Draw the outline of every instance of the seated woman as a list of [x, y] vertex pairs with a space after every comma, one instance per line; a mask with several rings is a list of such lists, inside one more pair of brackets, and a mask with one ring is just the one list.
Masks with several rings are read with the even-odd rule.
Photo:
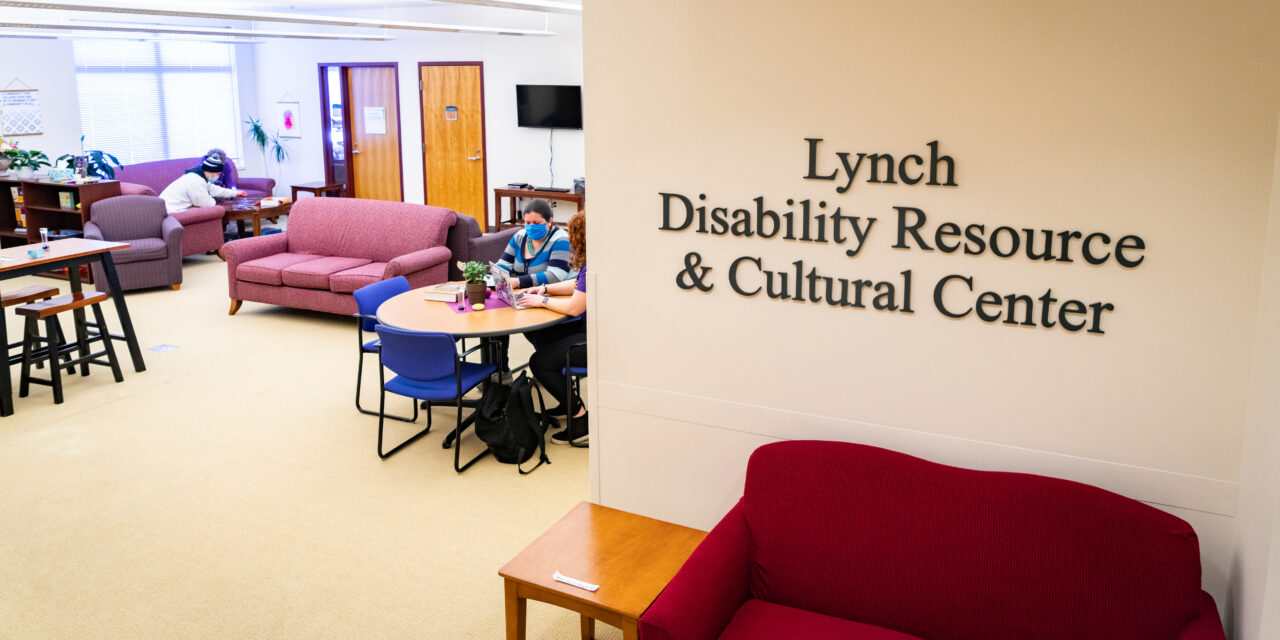
[[234, 163], [221, 148], [212, 148], [204, 155], [207, 157], [217, 157], [223, 162], [223, 170], [217, 179], [212, 182], [215, 185], [226, 189], [237, 190], [237, 184], [233, 175]]
[[[528, 202], [522, 211], [524, 227], [513, 235], [497, 264], [511, 272], [510, 286], [513, 290], [556, 283], [566, 279], [570, 273], [570, 240], [567, 232], [551, 223], [552, 215], [549, 205], [543, 200], [535, 199]], [[496, 346], [495, 362], [501, 371], [508, 370], [509, 335], [493, 339]]]
[[[568, 390], [563, 370], [568, 355], [570, 366], [586, 367], [586, 348], [570, 348], [585, 338], [586, 282], [585, 212], [580, 211], [570, 219], [568, 233], [572, 250], [571, 266], [579, 271], [576, 280], [536, 286], [525, 290], [519, 300], [521, 306], [542, 307], [576, 318], [575, 319], [528, 335], [536, 350], [530, 360], [530, 368], [535, 378], [553, 396], [560, 402], [559, 406], [548, 410], [548, 414], [563, 415], [568, 402]], [[568, 428], [552, 436], [552, 442], [558, 444], [579, 444], [588, 442], [589, 434], [586, 407], [582, 406], [572, 420], [572, 433]], [[547, 295], [571, 295], [570, 299], [551, 298]]]
[[163, 190], [159, 196], [166, 202], [167, 212], [172, 213], [195, 207], [203, 207], [216, 205], [216, 199], [222, 199], [245, 196], [247, 192], [223, 188], [212, 183], [223, 173], [223, 162], [218, 156], [209, 156], [204, 158], [201, 165], [189, 170]]

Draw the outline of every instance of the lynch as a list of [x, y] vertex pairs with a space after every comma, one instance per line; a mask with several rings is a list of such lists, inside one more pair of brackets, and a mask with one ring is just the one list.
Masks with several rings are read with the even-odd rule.
[[[822, 138], [804, 138], [808, 144], [808, 171], [804, 179], [836, 181], [843, 170], [844, 185], [836, 188], [837, 193], [846, 193], [861, 172], [869, 183], [875, 183], [916, 185], [926, 177], [925, 160], [921, 155], [909, 154], [896, 161], [893, 155], [885, 153], [856, 153], [856, 161], [850, 152], [836, 152], [841, 167], [824, 174], [818, 174], [817, 148]], [[939, 144], [936, 140], [928, 143], [929, 157], [926, 186], [956, 186], [954, 160], [948, 155], [939, 155]]]

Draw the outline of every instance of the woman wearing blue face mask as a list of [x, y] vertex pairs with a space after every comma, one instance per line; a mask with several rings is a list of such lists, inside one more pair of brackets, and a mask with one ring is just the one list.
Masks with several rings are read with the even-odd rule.
[[[539, 198], [528, 202], [523, 209], [524, 227], [512, 236], [497, 264], [508, 270], [513, 275], [509, 283], [513, 290], [546, 285], [567, 280], [575, 272], [570, 265], [572, 255], [568, 231], [551, 223], [552, 213], [547, 203]], [[509, 336], [503, 336], [493, 339], [498, 346], [495, 361], [501, 371], [508, 370], [507, 352], [509, 343]]]
[[512, 273], [511, 286], [517, 289], [554, 283], [567, 279], [571, 271], [570, 265], [571, 253], [568, 233], [563, 229], [551, 223], [552, 215], [550, 208], [544, 200], [532, 200], [525, 205], [523, 212], [524, 227], [512, 237], [497, 264]]

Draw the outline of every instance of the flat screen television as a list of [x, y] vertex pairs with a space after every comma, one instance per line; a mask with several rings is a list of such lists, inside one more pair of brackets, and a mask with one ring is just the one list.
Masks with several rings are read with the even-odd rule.
[[582, 112], [581, 87], [574, 85], [516, 85], [518, 126], [527, 127], [570, 129], [582, 129]]

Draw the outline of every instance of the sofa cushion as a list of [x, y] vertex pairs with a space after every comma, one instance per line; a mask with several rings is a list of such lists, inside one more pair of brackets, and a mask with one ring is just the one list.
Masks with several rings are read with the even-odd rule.
[[140, 238], [127, 240], [131, 247], [125, 249], [121, 249], [111, 252], [113, 261], [117, 264], [161, 260], [165, 259], [168, 255], [167, 246], [162, 238]]
[[720, 640], [775, 640], [781, 638], [792, 640], [921, 640], [918, 637], [879, 627], [767, 602], [750, 598], [735, 614], [720, 636]]
[[742, 505], [752, 544], [751, 597], [897, 630], [925, 638], [955, 640], [1078, 640], [1083, 638], [1174, 639], [1197, 611], [1201, 587], [1198, 539], [1188, 523], [1161, 510], [1099, 488], [1060, 479], [1026, 474], [969, 470], [938, 464], [892, 451], [850, 443], [796, 441], [766, 445], [751, 455]]
[[236, 270], [236, 278], [242, 281], [279, 286], [283, 284], [281, 271], [286, 268], [306, 262], [316, 260], [325, 256], [284, 252], [241, 263]]
[[368, 264], [371, 260], [360, 258], [334, 257], [321, 257], [321, 258], [296, 264], [286, 267], [281, 270], [282, 281], [284, 285], [303, 288], [328, 290], [330, 286], [330, 276], [335, 273]]
[[332, 274], [329, 278], [329, 289], [335, 293], [351, 293], [368, 284], [382, 280], [387, 266], [387, 262], [371, 262], [364, 265]]

